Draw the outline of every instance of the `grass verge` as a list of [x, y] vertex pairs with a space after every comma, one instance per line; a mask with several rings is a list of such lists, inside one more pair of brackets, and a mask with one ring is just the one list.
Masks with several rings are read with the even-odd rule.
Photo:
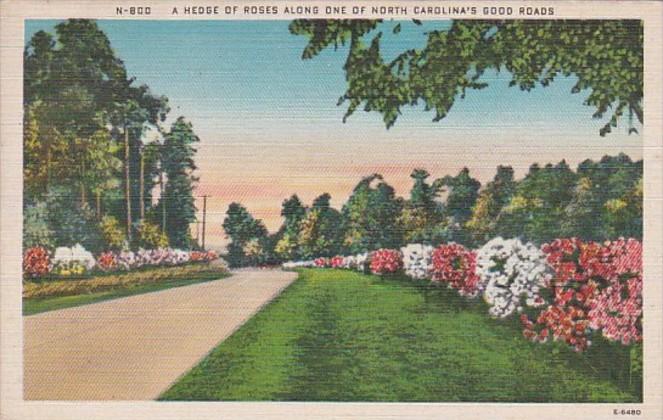
[[42, 312], [87, 304], [138, 294], [146, 293], [220, 279], [230, 275], [223, 267], [210, 264], [194, 264], [185, 266], [149, 268], [134, 272], [103, 275], [82, 280], [67, 280], [49, 281], [38, 283], [24, 282], [23, 315], [29, 315]]
[[401, 279], [388, 279], [346, 271], [305, 269], [295, 283], [214, 350], [197, 366], [185, 375], [161, 396], [161, 400], [384, 401], [475, 402], [632, 402], [640, 399], [609, 379], [585, 366], [587, 356], [528, 342], [514, 325], [490, 319], [482, 302], [469, 303], [445, 289]]

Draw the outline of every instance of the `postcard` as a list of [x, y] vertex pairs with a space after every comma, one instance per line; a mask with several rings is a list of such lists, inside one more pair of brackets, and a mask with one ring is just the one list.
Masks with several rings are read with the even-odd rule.
[[1, 415], [2, 419], [174, 418], [661, 418], [663, 414], [662, 348], [663, 204], [663, 4], [657, 2], [317, 1], [9, 1], [0, 2], [1, 99]]

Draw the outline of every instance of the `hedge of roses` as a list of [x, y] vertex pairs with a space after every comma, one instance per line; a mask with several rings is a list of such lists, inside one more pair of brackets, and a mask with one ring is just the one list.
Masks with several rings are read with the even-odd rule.
[[391, 249], [383, 249], [385, 248], [374, 251], [370, 255], [370, 259], [369, 266], [372, 273], [377, 274], [386, 274], [395, 273], [401, 269], [403, 264], [402, 257], [400, 251]]
[[480, 280], [476, 273], [476, 256], [474, 252], [458, 244], [453, 243], [441, 245], [433, 251], [432, 258], [432, 262], [431, 279], [435, 282], [447, 283], [451, 288], [456, 289], [461, 296], [473, 297], [477, 296], [482, 287]]
[[27, 277], [40, 277], [48, 274], [52, 268], [51, 263], [50, 255], [46, 248], [39, 246], [27, 248], [23, 255], [23, 271]]
[[484, 299], [490, 306], [489, 312], [493, 317], [505, 318], [517, 311], [522, 311], [523, 306], [536, 307], [542, 306], [545, 302], [540, 292], [546, 287], [550, 280], [551, 271], [546, 263], [545, 254], [531, 243], [523, 243], [518, 239], [505, 240], [498, 237], [485, 244], [477, 253], [477, 273], [483, 281], [484, 293]]
[[410, 244], [400, 249], [403, 257], [403, 265], [405, 273], [407, 276], [417, 280], [427, 279], [431, 270], [433, 247], [429, 245], [415, 244]]
[[503, 319], [519, 314], [524, 337], [535, 342], [562, 341], [577, 351], [587, 350], [593, 335], [601, 334], [605, 339], [627, 345], [642, 341], [642, 244], [634, 239], [620, 239], [601, 243], [576, 239], [557, 239], [540, 247], [517, 239], [505, 239], [497, 237], [475, 251], [456, 243], [442, 244], [436, 248], [420, 244], [410, 244], [398, 250], [382, 249], [365, 254], [283, 263], [285, 269], [305, 267], [342, 268], [383, 275], [402, 271], [407, 276], [418, 280], [427, 279], [454, 289], [461, 295], [470, 298], [481, 296], [489, 306], [489, 314], [493, 317]]
[[620, 342], [625, 345], [642, 341], [642, 243], [633, 239], [621, 239], [603, 243], [585, 242], [574, 239], [557, 239], [541, 248], [547, 256], [547, 261], [554, 271], [554, 279], [550, 286], [552, 297], [550, 304], [534, 319], [521, 315], [525, 336], [536, 341], [543, 341], [550, 336], [555, 340], [564, 341], [579, 351], [586, 349], [591, 343], [590, 337], [592, 332], [600, 331], [606, 339]]
[[83, 248], [79, 243], [72, 247], [58, 247], [51, 253], [46, 248], [38, 246], [26, 249], [23, 256], [23, 268], [24, 276], [28, 278], [38, 278], [53, 275], [61, 277], [73, 277], [95, 272], [102, 272], [129, 271], [143, 267], [176, 266], [185, 264], [189, 262], [210, 262], [220, 257], [215, 251], [189, 251], [167, 248], [162, 248], [149, 250], [141, 249], [136, 252], [130, 251], [104, 251], [95, 258], [91, 253]]

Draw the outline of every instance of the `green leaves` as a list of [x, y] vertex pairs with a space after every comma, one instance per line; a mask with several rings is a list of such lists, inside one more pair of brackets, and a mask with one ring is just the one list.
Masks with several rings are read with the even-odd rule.
[[200, 140], [193, 130], [192, 124], [186, 121], [183, 117], [179, 117], [173, 124], [169, 132], [165, 134], [162, 150], [162, 165], [168, 181], [165, 186], [165, 200], [167, 224], [166, 231], [171, 246], [175, 247], [188, 248], [191, 240], [189, 230], [189, 224], [196, 220], [196, 209], [193, 194], [193, 189], [197, 179], [192, 173], [196, 168], [193, 158], [197, 150], [192, 146]]
[[[596, 108], [594, 118], [601, 118], [612, 109], [609, 121], [598, 132], [603, 137], [619, 124], [624, 112], [628, 112], [629, 133], [638, 131], [632, 124], [634, 115], [642, 124], [643, 58], [643, 22], [634, 20], [606, 21], [543, 20], [511, 21], [454, 20], [449, 29], [429, 32], [427, 43], [422, 49], [406, 51], [390, 62], [385, 62], [380, 52], [381, 32], [373, 37], [368, 48], [364, 43], [368, 34], [379, 27], [381, 21], [353, 20], [295, 20], [290, 25], [291, 33], [308, 37], [309, 41], [303, 52], [303, 58], [310, 59], [332, 44], [335, 48], [350, 41], [350, 48], [345, 66], [347, 89], [338, 104], [349, 102], [344, 121], [363, 105], [364, 111], [381, 113], [387, 129], [395, 123], [403, 106], [414, 105], [422, 99], [426, 110], [435, 110], [434, 122], [444, 119], [457, 98], [466, 96], [468, 90], [480, 90], [488, 85], [479, 79], [486, 69], [505, 69], [513, 75], [510, 85], [525, 91], [549, 86], [558, 75], [575, 75], [579, 80], [570, 93], [590, 92], [584, 104]], [[398, 34], [402, 28], [399, 22], [391, 31]]]

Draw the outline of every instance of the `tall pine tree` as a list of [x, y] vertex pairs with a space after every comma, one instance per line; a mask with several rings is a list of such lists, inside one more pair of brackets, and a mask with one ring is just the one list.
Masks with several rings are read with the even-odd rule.
[[166, 231], [171, 246], [181, 248], [187, 248], [191, 246], [190, 224], [196, 220], [196, 210], [193, 193], [194, 186], [198, 179], [192, 174], [196, 168], [193, 158], [197, 150], [192, 146], [200, 140], [194, 132], [191, 123], [187, 122], [183, 117], [179, 117], [165, 136], [164, 144], [162, 150], [162, 161], [167, 180], [165, 187]]

